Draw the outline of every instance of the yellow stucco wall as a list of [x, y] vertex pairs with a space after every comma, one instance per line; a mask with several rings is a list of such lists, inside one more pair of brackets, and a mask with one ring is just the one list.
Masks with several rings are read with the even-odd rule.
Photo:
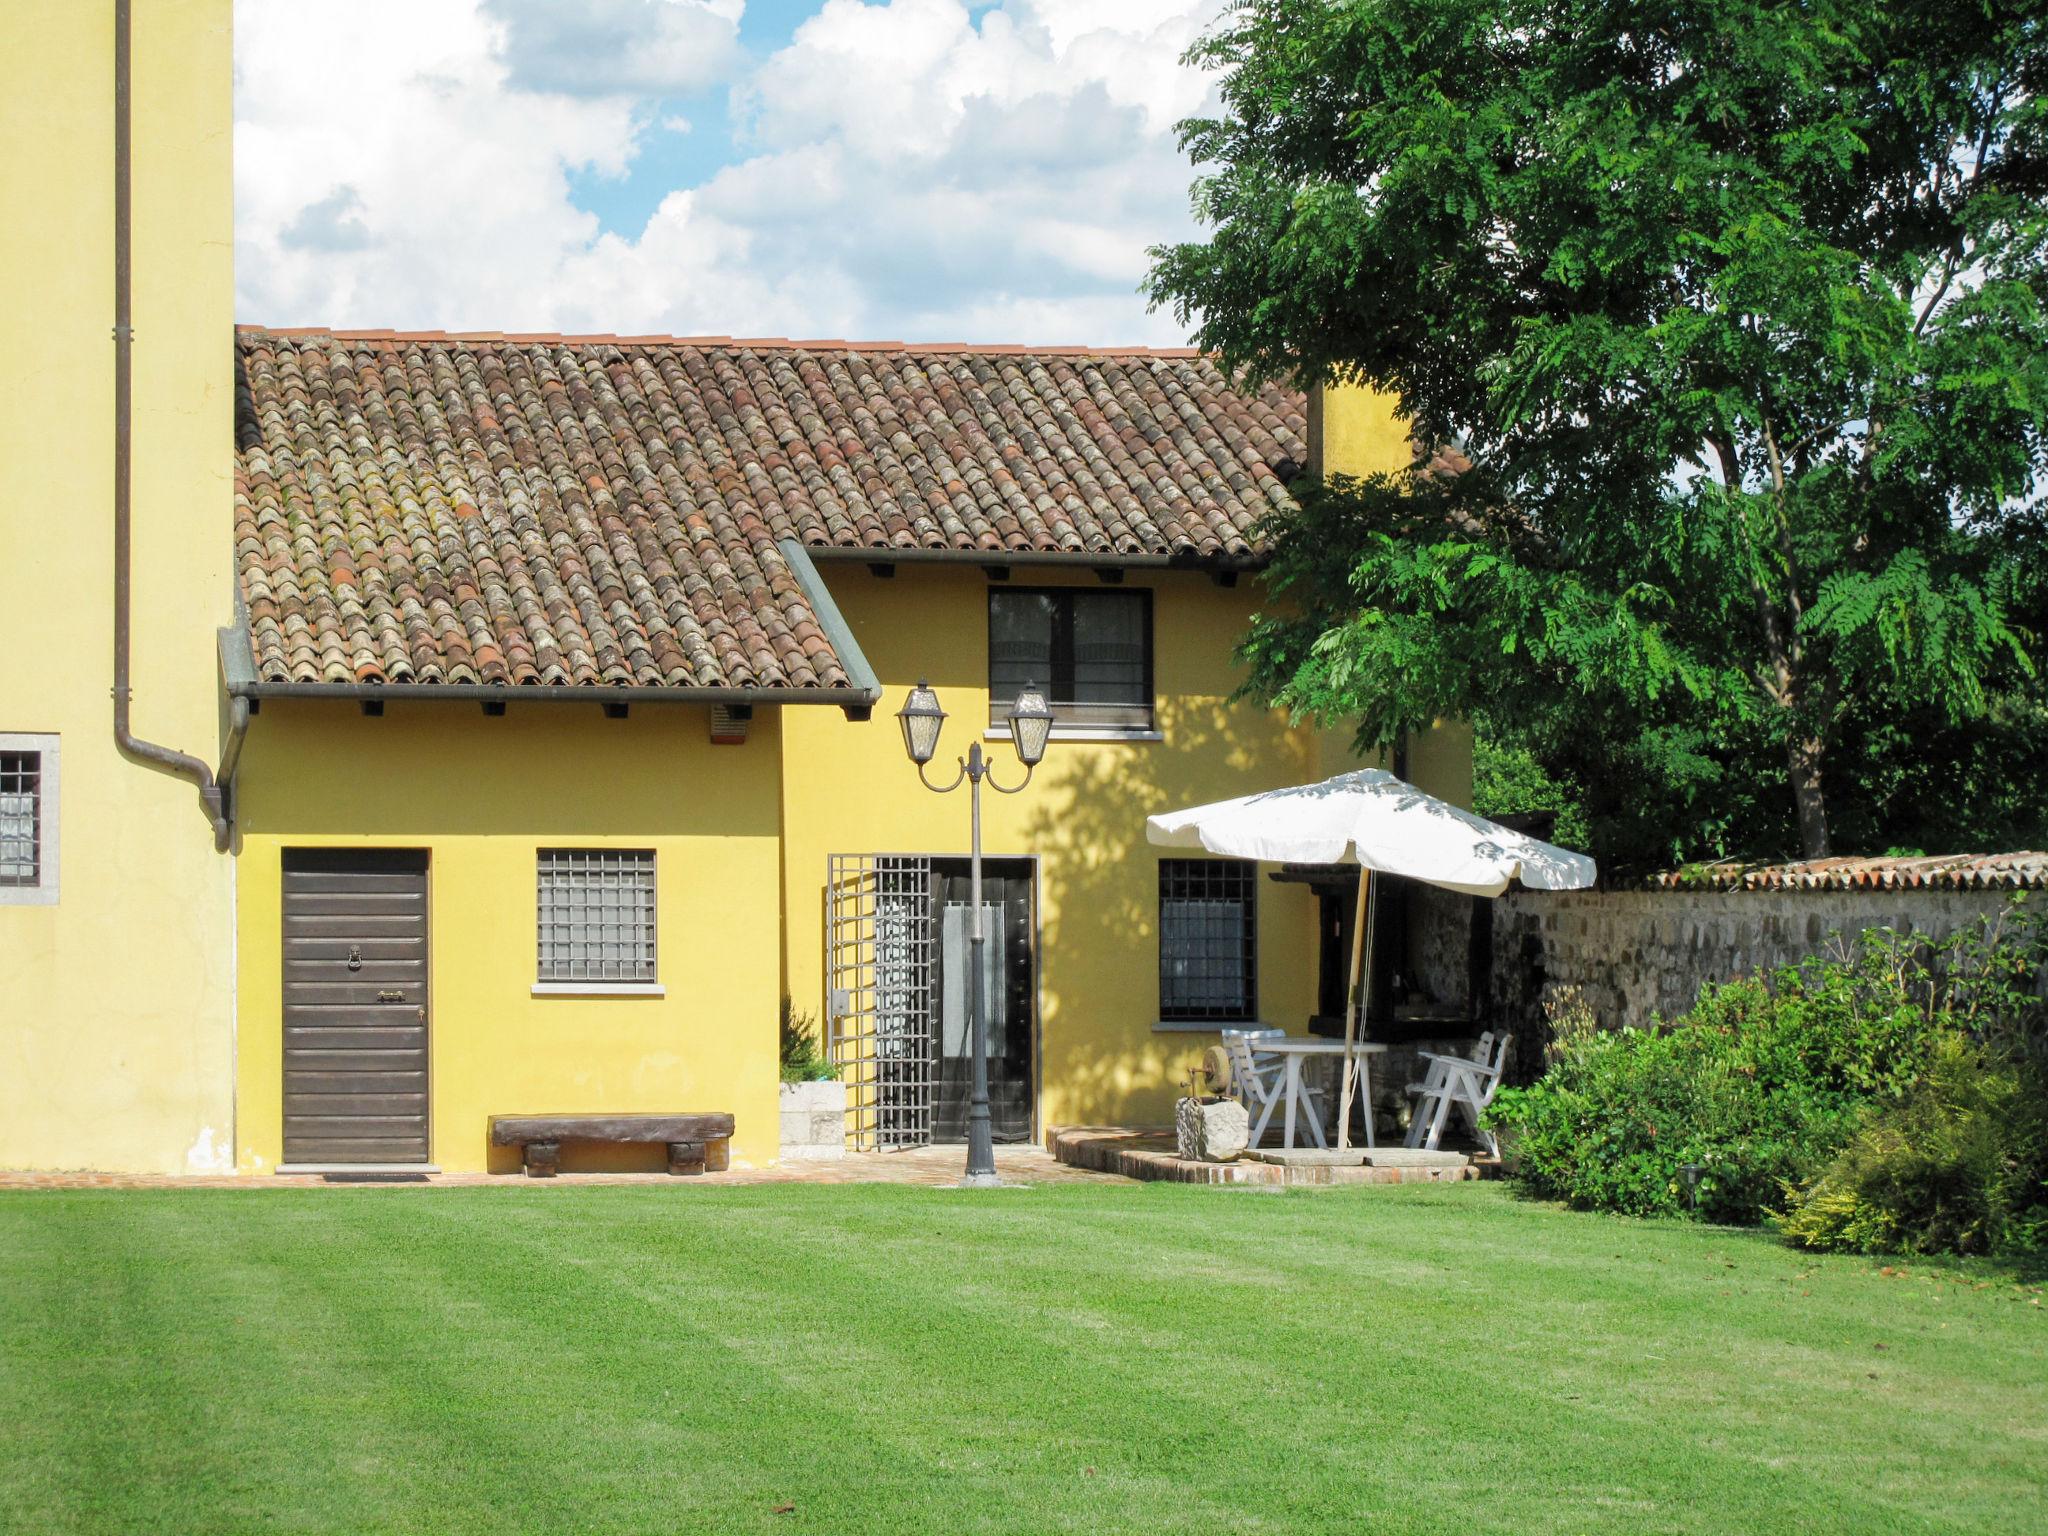
[[[781, 757], [776, 711], [760, 710], [744, 746], [712, 746], [703, 707], [638, 705], [625, 720], [605, 720], [595, 704], [513, 703], [503, 718], [484, 718], [475, 704], [392, 702], [380, 719], [342, 703], [269, 701], [252, 725], [244, 762], [240, 898], [239, 1167], [256, 1173], [276, 1166], [282, 1151], [281, 867], [284, 848], [342, 845], [428, 850], [430, 1155], [445, 1170], [516, 1169], [517, 1150], [487, 1147], [491, 1114], [725, 1110], [735, 1115], [734, 1163], [766, 1164], [778, 1154], [776, 1021], [780, 987], [777, 771]], [[548, 848], [651, 848], [656, 852], [658, 997], [535, 997], [536, 851]], [[662, 1166], [662, 1148], [568, 1148], [563, 1167]]]
[[1307, 415], [1307, 442], [1309, 466], [1317, 474], [1363, 476], [1403, 470], [1412, 460], [1409, 427], [1395, 415], [1393, 398], [1358, 382], [1325, 386], [1310, 392]]
[[[1160, 742], [1056, 742], [1023, 794], [983, 796], [985, 856], [1038, 858], [1042, 1125], [1108, 1120], [1157, 1120], [1168, 1114], [1178, 1074], [1216, 1038], [1213, 1032], [1159, 1031], [1156, 932], [1158, 852], [1144, 841], [1149, 814], [1303, 779], [1311, 744], [1269, 711], [1228, 700], [1240, 677], [1229, 655], [1250, 611], [1251, 588], [1221, 589], [1199, 574], [1133, 572], [1124, 588], [1152, 588]], [[843, 613], [884, 685], [886, 698], [869, 723], [852, 723], [827, 710], [785, 713], [784, 841], [789, 989], [798, 1005], [821, 1016], [825, 1007], [824, 894], [828, 855], [879, 852], [961, 855], [970, 848], [967, 790], [941, 797], [921, 787], [892, 714], [917, 678], [927, 677], [950, 715], [931, 776], [941, 784], [988, 718], [987, 577], [973, 569], [904, 565], [893, 578], [877, 578], [860, 564], [833, 563], [824, 572]], [[1265, 1020], [1301, 1029], [1314, 1004], [1312, 902], [1304, 888], [1261, 880], [1259, 892], [1259, 1006]], [[1091, 573], [1042, 573], [1019, 567], [1013, 585], [1096, 587]], [[1007, 740], [988, 740], [1002, 782], [1014, 783], [1019, 773]]]
[[[232, 865], [213, 845], [191, 784], [120, 760], [111, 742], [112, 250], [112, 5], [71, 0], [10, 0], [0, 35], [0, 280], [13, 320], [0, 373], [0, 539], [7, 553], [0, 649], [12, 661], [0, 686], [0, 732], [58, 733], [61, 745], [59, 902], [50, 906], [0, 905], [0, 1166], [177, 1172], [225, 1166], [231, 1141]], [[220, 745], [213, 629], [230, 618], [232, 278], [230, 0], [152, 0], [134, 16], [134, 726], [139, 735], [213, 759]]]
[[[1157, 850], [1145, 843], [1144, 818], [1157, 812], [1337, 773], [1358, 764], [1345, 733], [1289, 729], [1279, 714], [1230, 698], [1244, 676], [1231, 655], [1261, 597], [1254, 579], [1226, 589], [1197, 573], [1130, 572], [1124, 586], [1153, 590], [1155, 685], [1161, 739], [1155, 742], [1057, 742], [1022, 795], [984, 794], [984, 855], [1038, 859], [1040, 1127], [1085, 1122], [1156, 1123], [1169, 1118], [1181, 1071], [1217, 1038], [1214, 1032], [1158, 1029]], [[905, 755], [893, 714], [916, 679], [928, 677], [951, 716], [932, 777], [941, 782], [988, 718], [987, 577], [977, 570], [905, 564], [885, 579], [854, 562], [823, 567], [831, 591], [885, 687], [885, 702], [864, 725], [825, 711], [789, 712], [784, 723], [783, 852], [788, 990], [799, 1006], [822, 1017], [827, 1005], [824, 890], [829, 855], [885, 852], [959, 856], [970, 846], [965, 789], [943, 799], [923, 789]], [[1314, 899], [1305, 887], [1263, 879], [1258, 884], [1258, 1002], [1262, 1021], [1300, 1032], [1316, 1004]], [[1364, 473], [1408, 463], [1407, 436], [1382, 397], [1348, 389], [1318, 410], [1331, 472]], [[1411, 747], [1411, 774], [1425, 788], [1469, 804], [1469, 734], [1448, 726]], [[1092, 572], [1016, 566], [1012, 584], [1096, 586]], [[984, 739], [1007, 783], [1017, 776], [1007, 741]]]

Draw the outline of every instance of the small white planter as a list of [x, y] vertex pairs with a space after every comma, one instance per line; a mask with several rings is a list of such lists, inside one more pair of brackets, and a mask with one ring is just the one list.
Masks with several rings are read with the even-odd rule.
[[1245, 1106], [1239, 1101], [1227, 1098], [1204, 1100], [1181, 1098], [1176, 1105], [1177, 1152], [1184, 1161], [1221, 1162], [1232, 1160], [1244, 1151], [1248, 1143], [1249, 1119]]
[[839, 1160], [845, 1156], [847, 1095], [845, 1085], [835, 1080], [780, 1084], [780, 1123], [781, 1159], [789, 1161], [816, 1161]]

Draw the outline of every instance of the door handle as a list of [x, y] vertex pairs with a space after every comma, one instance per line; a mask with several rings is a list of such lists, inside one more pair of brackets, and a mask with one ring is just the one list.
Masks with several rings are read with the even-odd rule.
[[377, 995], [377, 1001], [381, 1003], [395, 1003], [403, 1001], [403, 991], [398, 989], [380, 989]]

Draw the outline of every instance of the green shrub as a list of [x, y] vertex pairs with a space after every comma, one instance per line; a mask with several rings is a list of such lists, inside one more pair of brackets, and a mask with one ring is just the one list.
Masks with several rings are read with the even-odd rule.
[[[1878, 1219], [1879, 1189], [1897, 1187], [1891, 1242], [1924, 1229], [1931, 1244], [1952, 1244], [1964, 1230], [2019, 1231], [2029, 1204], [2024, 1170], [1994, 1178], [1985, 1122], [1999, 1086], [1987, 1080], [1966, 1096], [1964, 1080], [1983, 1076], [1986, 1061], [2040, 1061], [2041, 1005], [2032, 987], [2042, 951], [2039, 922], [2023, 902], [1938, 944], [1879, 928], [1820, 957], [1769, 976], [1705, 988], [1690, 1014], [1645, 1030], [1599, 1031], [1568, 998], [1554, 1011], [1546, 1074], [1529, 1088], [1501, 1090], [1490, 1112], [1490, 1122], [1509, 1135], [1519, 1174], [1535, 1192], [1584, 1207], [1644, 1215], [1696, 1212], [1722, 1222], [1756, 1223], [1798, 1190], [1805, 1221], [1818, 1236], [1830, 1220], [1865, 1234]], [[1977, 1193], [1978, 1219], [1943, 1214], [1929, 1226], [1926, 1210], [1952, 1211], [1927, 1191], [1932, 1171], [1907, 1176], [1894, 1141], [1885, 1141], [1896, 1187], [1873, 1175], [1823, 1179], [1846, 1149], [1890, 1114], [1929, 1144], [1928, 1156]], [[1937, 1124], [1954, 1131], [1954, 1144], [1929, 1137]]]
[[[1546, 1076], [1532, 1087], [1500, 1092], [1491, 1111], [1494, 1122], [1511, 1133], [1521, 1176], [1538, 1192], [1583, 1207], [1643, 1215], [1680, 1213], [1691, 1209], [1720, 1221], [1755, 1222], [1779, 1199], [1785, 1182], [1806, 1176], [1843, 1140], [1855, 1124], [1856, 1095], [1841, 1085], [1845, 1065], [1833, 1051], [1810, 1051], [1800, 1036], [1808, 1020], [1798, 998], [1776, 995], [1759, 982], [1743, 981], [1707, 989], [1690, 1017], [1677, 1027], [1590, 1033], [1555, 1051]], [[1688, 1184], [1686, 1168], [1698, 1169], [1696, 1183]]]
[[1848, 1142], [1820, 1174], [1792, 1190], [1776, 1225], [1794, 1242], [1809, 1248], [1866, 1252], [2016, 1253], [2048, 1247], [2048, 1084], [2030, 1062], [1955, 1033], [1940, 1040], [1925, 1075], [1897, 1102], [1874, 1105]]
[[781, 998], [779, 1026], [780, 1081], [787, 1083], [835, 1080], [839, 1069], [827, 1059], [820, 1049], [815, 1021], [808, 1012], [797, 1012], [790, 997]]

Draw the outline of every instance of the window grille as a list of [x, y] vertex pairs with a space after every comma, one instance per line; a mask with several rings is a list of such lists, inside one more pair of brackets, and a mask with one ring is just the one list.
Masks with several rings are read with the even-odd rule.
[[1150, 730], [1154, 724], [1150, 592], [1142, 589], [1114, 592], [1068, 589], [1003, 588], [990, 592], [989, 629], [991, 727], [1003, 729], [1007, 712], [1025, 682], [1044, 688], [1058, 727], [1113, 731]]
[[42, 878], [42, 754], [37, 751], [0, 751], [0, 887], [38, 887]]
[[541, 982], [655, 983], [656, 977], [655, 855], [649, 850], [540, 850], [538, 865], [538, 975]]
[[937, 1057], [933, 989], [933, 877], [929, 857], [915, 855], [829, 855], [827, 875], [828, 1039], [831, 1056], [847, 1088], [849, 1129], [857, 1150], [888, 1150], [929, 1144], [937, 1092]]
[[1161, 860], [1159, 876], [1160, 990], [1162, 1020], [1244, 1021], [1256, 1017], [1256, 966], [1255, 865], [1245, 860]]

